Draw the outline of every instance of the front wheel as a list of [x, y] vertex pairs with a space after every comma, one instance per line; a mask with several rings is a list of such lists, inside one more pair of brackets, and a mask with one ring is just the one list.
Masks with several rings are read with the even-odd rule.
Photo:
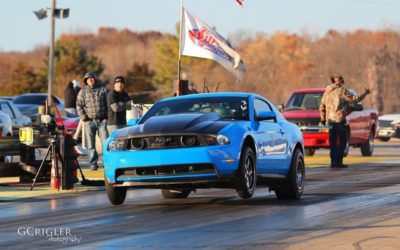
[[105, 184], [107, 196], [112, 205], [120, 205], [124, 202], [126, 197], [127, 189], [126, 187], [113, 187], [113, 184], [109, 184], [107, 178], [105, 178]]
[[254, 194], [256, 185], [256, 160], [254, 152], [249, 146], [245, 146], [242, 151], [239, 164], [239, 169], [238, 169], [236, 189], [238, 194], [241, 198], [246, 199], [250, 198]]
[[304, 158], [302, 152], [297, 148], [293, 155], [291, 166], [286, 182], [281, 187], [277, 187], [274, 191], [278, 199], [299, 199], [302, 195], [304, 190], [305, 176], [305, 167]]
[[163, 198], [168, 199], [183, 199], [188, 197], [191, 191], [190, 189], [185, 189], [173, 190], [163, 189], [162, 188], [161, 193], [163, 197]]
[[371, 130], [369, 134], [368, 140], [365, 142], [361, 144], [361, 150], [362, 156], [371, 156], [373, 152], [374, 148], [374, 134], [372, 130]]

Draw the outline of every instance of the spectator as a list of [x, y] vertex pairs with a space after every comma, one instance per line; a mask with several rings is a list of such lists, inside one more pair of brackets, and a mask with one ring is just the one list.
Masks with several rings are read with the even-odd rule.
[[330, 155], [332, 168], [345, 168], [349, 166], [343, 164], [344, 151], [348, 140], [346, 130], [346, 125], [347, 105], [357, 103], [364, 99], [370, 92], [368, 88], [366, 88], [364, 93], [358, 97], [352, 95], [348, 90], [343, 87], [344, 83], [344, 78], [337, 73], [330, 77], [331, 83], [326, 89], [323, 96], [319, 107], [321, 119], [321, 125], [330, 125], [329, 133]]
[[132, 106], [131, 105], [131, 101], [128, 95], [124, 90], [125, 86], [125, 82], [124, 77], [120, 76], [116, 76], [114, 80], [114, 86], [113, 90], [109, 92], [107, 96], [108, 113], [107, 128], [110, 135], [114, 130], [125, 127], [127, 123], [126, 120], [126, 110], [131, 110]]
[[72, 116], [73, 117], [77, 116], [76, 102], [78, 94], [80, 90], [80, 85], [78, 81], [74, 80], [73, 81], [68, 83], [66, 88], [64, 92], [64, 98], [65, 112], [66, 110], [68, 116]]
[[106, 127], [107, 121], [107, 89], [99, 84], [96, 79], [96, 75], [93, 73], [86, 73], [83, 80], [85, 85], [79, 93], [77, 99], [77, 111], [80, 118], [85, 123], [84, 130], [86, 137], [87, 147], [89, 151], [89, 161], [90, 169], [94, 170], [98, 170], [97, 160], [98, 162], [98, 154], [96, 150], [96, 142], [95, 144], [96, 133], [98, 133], [102, 144], [108, 136], [108, 132]]

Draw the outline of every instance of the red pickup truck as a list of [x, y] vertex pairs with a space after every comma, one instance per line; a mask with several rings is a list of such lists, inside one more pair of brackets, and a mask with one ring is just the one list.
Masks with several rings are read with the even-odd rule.
[[[320, 120], [319, 106], [325, 89], [321, 88], [315, 88], [313, 89], [301, 89], [294, 92], [289, 99], [286, 105], [281, 110], [284, 116], [287, 120], [296, 124], [299, 126], [303, 134], [306, 155], [310, 156], [314, 155], [316, 149], [321, 148], [329, 148], [329, 126], [319, 126]], [[349, 110], [346, 118], [347, 122], [348, 142], [345, 152], [345, 156], [347, 156], [349, 150], [349, 146], [360, 147], [362, 156], [371, 156], [374, 148], [374, 140], [377, 136], [378, 130], [378, 112], [374, 109], [364, 109], [361, 104], [357, 104], [357, 111]], [[352, 94], [357, 95], [354, 90], [350, 90]]]

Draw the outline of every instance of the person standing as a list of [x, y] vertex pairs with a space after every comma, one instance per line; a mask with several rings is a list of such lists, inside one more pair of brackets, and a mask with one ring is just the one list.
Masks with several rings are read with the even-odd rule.
[[114, 86], [113, 90], [108, 93], [107, 97], [108, 113], [107, 128], [110, 135], [114, 130], [125, 127], [127, 123], [126, 120], [126, 110], [131, 110], [132, 106], [131, 105], [131, 101], [128, 94], [125, 91], [125, 82], [124, 77], [120, 76], [116, 76], [114, 80]]
[[344, 83], [344, 78], [338, 74], [331, 75], [331, 84], [327, 86], [323, 95], [319, 109], [321, 118], [321, 125], [330, 125], [329, 134], [330, 153], [331, 165], [332, 168], [345, 168], [349, 166], [343, 164], [344, 151], [347, 144], [346, 117], [349, 105], [357, 103], [363, 100], [370, 92], [370, 91], [367, 87], [364, 93], [358, 97], [351, 94], [347, 89], [343, 87]]
[[87, 147], [89, 151], [89, 161], [90, 169], [94, 170], [98, 170], [97, 160], [98, 162], [98, 154], [96, 150], [96, 142], [95, 144], [96, 133], [98, 133], [102, 144], [108, 136], [108, 132], [106, 127], [107, 121], [107, 89], [99, 84], [97, 81], [95, 73], [89, 72], [85, 74], [83, 81], [85, 85], [78, 94], [77, 101], [77, 111], [80, 118], [84, 123], [85, 134], [86, 136]]
[[80, 90], [80, 85], [78, 81], [74, 80], [73, 81], [68, 83], [66, 88], [64, 91], [64, 101], [65, 111], [66, 111], [68, 115], [73, 117], [77, 116], [76, 102], [78, 94]]

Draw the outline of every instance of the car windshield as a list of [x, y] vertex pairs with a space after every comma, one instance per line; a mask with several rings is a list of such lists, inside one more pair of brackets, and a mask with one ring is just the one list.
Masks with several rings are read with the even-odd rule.
[[291, 96], [286, 105], [285, 110], [293, 110], [297, 109], [310, 110], [318, 110], [320, 105], [323, 94], [323, 93], [319, 92], [315, 92], [313, 93], [295, 93]]
[[248, 98], [244, 97], [209, 97], [205, 98], [203, 97], [201, 98], [195, 98], [172, 100], [160, 102], [155, 105], [148, 111], [140, 122], [143, 123], [151, 117], [158, 116], [175, 114], [188, 113], [217, 113], [221, 118], [235, 120], [249, 120], [248, 105]]
[[[13, 101], [13, 103], [18, 104], [30, 104], [41, 105], [45, 105], [45, 102], [47, 98], [47, 95], [23, 95], [16, 97]], [[58, 105], [59, 103], [59, 102], [55, 97], [54, 99]]]

